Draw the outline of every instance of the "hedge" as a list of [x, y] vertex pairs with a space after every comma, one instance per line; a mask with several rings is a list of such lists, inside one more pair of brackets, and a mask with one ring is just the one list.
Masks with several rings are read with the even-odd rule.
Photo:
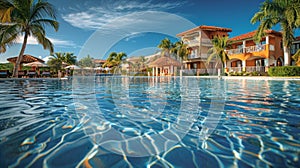
[[300, 76], [300, 67], [298, 66], [282, 66], [278, 67], [272, 67], [268, 69], [268, 74], [271, 76]]

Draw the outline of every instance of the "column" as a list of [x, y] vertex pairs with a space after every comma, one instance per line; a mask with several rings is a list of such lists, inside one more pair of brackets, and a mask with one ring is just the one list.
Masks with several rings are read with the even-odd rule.
[[245, 49], [246, 47], [246, 41], [244, 39], [243, 44], [243, 53], [247, 52], [246, 51]]
[[269, 44], [269, 36], [266, 36], [266, 44]]
[[242, 60], [242, 71], [246, 71], [246, 60]]
[[156, 76], [158, 76], [158, 67], [156, 67]]
[[174, 70], [174, 66], [172, 64], [170, 67], [170, 73], [173, 77], [174, 74], [172, 73], [174, 73], [173, 68]]
[[155, 69], [156, 68], [152, 67], [152, 76], [155, 76]]

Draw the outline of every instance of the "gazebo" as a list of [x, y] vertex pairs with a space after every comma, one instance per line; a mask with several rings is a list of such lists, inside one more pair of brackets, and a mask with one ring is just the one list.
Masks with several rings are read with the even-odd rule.
[[[35, 57], [31, 55], [25, 54], [27, 55], [23, 55], [23, 59], [21, 61], [21, 65], [20, 63], [19, 70], [23, 69], [22, 68], [22, 64], [27, 63], [35, 62], [39, 62], [44, 63], [45, 61], [39, 58]], [[15, 67], [16, 62], [18, 57], [12, 57], [10, 58], [9, 58], [6, 60], [14, 64]]]
[[164, 56], [160, 57], [149, 64], [149, 67], [152, 67], [152, 72], [153, 76], [158, 76], [171, 75], [175, 75], [175, 73], [177, 69], [178, 66], [179, 68], [182, 64], [177, 60], [173, 58], [167, 56]]

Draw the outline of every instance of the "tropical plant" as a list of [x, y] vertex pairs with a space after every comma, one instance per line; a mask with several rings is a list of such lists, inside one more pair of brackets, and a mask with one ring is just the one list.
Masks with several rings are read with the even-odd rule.
[[53, 68], [57, 71], [62, 69], [62, 66], [64, 63], [70, 65], [74, 65], [76, 62], [76, 55], [75, 57], [73, 53], [69, 53], [58, 52], [54, 53], [54, 55], [53, 56], [52, 54], [48, 62], [47, 63], [49, 66]]
[[77, 58], [78, 57], [73, 54], [75, 53], [66, 52], [68, 53], [64, 53], [64, 62], [68, 64], [69, 65], [75, 65]]
[[298, 66], [300, 66], [300, 49], [298, 49], [298, 51], [291, 57], [297, 62], [295, 64]]
[[79, 66], [84, 67], [94, 67], [95, 66], [93, 60], [92, 56], [91, 58], [90, 55], [87, 55], [87, 56], [83, 58], [78, 61]]
[[226, 54], [226, 49], [230, 47], [230, 43], [228, 39], [228, 36], [223, 37], [219, 36], [215, 36], [212, 40], [213, 47], [208, 50], [208, 53], [209, 55], [207, 59], [207, 63], [209, 63], [214, 57], [216, 60], [216, 65], [215, 65], [217, 68], [218, 63], [221, 62], [223, 67], [225, 67], [225, 64], [228, 59], [229, 59], [227, 53]]
[[46, 36], [46, 32], [45, 25], [52, 27], [56, 31], [58, 30], [59, 24], [56, 20], [56, 16], [54, 8], [51, 4], [42, 0], [0, 0], [0, 14], [1, 18], [0, 31], [0, 52], [5, 52], [7, 47], [12, 46], [16, 42], [19, 37], [23, 36], [23, 43], [18, 57], [13, 71], [13, 76], [16, 77], [18, 73], [18, 69], [22, 60], [27, 43], [28, 38], [31, 36], [35, 38], [39, 44], [43, 45], [44, 49], [49, 49], [51, 54], [54, 50], [53, 45], [50, 40]]
[[189, 48], [187, 44], [186, 44], [182, 41], [179, 41], [175, 42], [172, 46], [171, 51], [170, 49], [170, 53], [175, 54], [175, 56], [178, 60], [179, 57], [181, 60], [187, 60], [188, 56], [190, 52], [189, 53]]
[[143, 70], [147, 68], [147, 63], [146, 65], [147, 58], [146, 60], [145, 56], [140, 56], [138, 62], [139, 65], [140, 63], [140, 66], [139, 70], [143, 69], [141, 70]]
[[65, 59], [64, 57], [64, 53], [57, 52], [53, 55], [50, 56], [52, 57], [50, 57], [48, 62], [47, 63], [51, 68], [55, 69], [55, 71], [61, 70], [62, 69], [62, 65]]
[[114, 52], [110, 53], [110, 54], [106, 61], [103, 65], [103, 67], [118, 67], [124, 60], [125, 62], [125, 60], [127, 56], [127, 54], [123, 52], [115, 53], [117, 52]]
[[290, 54], [289, 49], [294, 39], [294, 30], [300, 26], [300, 5], [299, 0], [267, 0], [260, 5], [260, 10], [252, 17], [251, 22], [253, 24], [260, 22], [258, 29], [255, 36], [256, 41], [259, 42], [265, 34], [265, 30], [270, 29], [275, 25], [280, 24], [283, 39], [284, 59], [285, 65], [290, 65]]
[[161, 55], [163, 56], [167, 55], [165, 56], [170, 56], [170, 50], [171, 50], [173, 46], [171, 41], [167, 38], [166, 38], [162, 40], [158, 46], [159, 49], [160, 47], [161, 51]]

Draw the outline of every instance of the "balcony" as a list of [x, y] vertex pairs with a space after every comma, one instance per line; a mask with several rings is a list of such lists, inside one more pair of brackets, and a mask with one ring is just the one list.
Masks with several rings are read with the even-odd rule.
[[210, 55], [208, 54], [201, 54], [200, 56], [195, 54], [192, 54], [188, 56], [188, 59], [197, 59], [195, 58], [208, 59], [206, 58]]
[[199, 46], [199, 42], [200, 43], [198, 40], [194, 39], [192, 40], [186, 41], [185, 44], [187, 44], [191, 47], [192, 46]]
[[[230, 55], [239, 54], [252, 53], [257, 52], [266, 51], [266, 44], [262, 45], [259, 45], [251, 46], [243, 48], [233, 49], [227, 50], [227, 54]], [[270, 45], [270, 48], [271, 46], [274, 51], [274, 46], [272, 45]]]
[[211, 43], [211, 39], [206, 38], [202, 38], [204, 39], [201, 39], [201, 45], [204, 46], [213, 46], [212, 41]]

